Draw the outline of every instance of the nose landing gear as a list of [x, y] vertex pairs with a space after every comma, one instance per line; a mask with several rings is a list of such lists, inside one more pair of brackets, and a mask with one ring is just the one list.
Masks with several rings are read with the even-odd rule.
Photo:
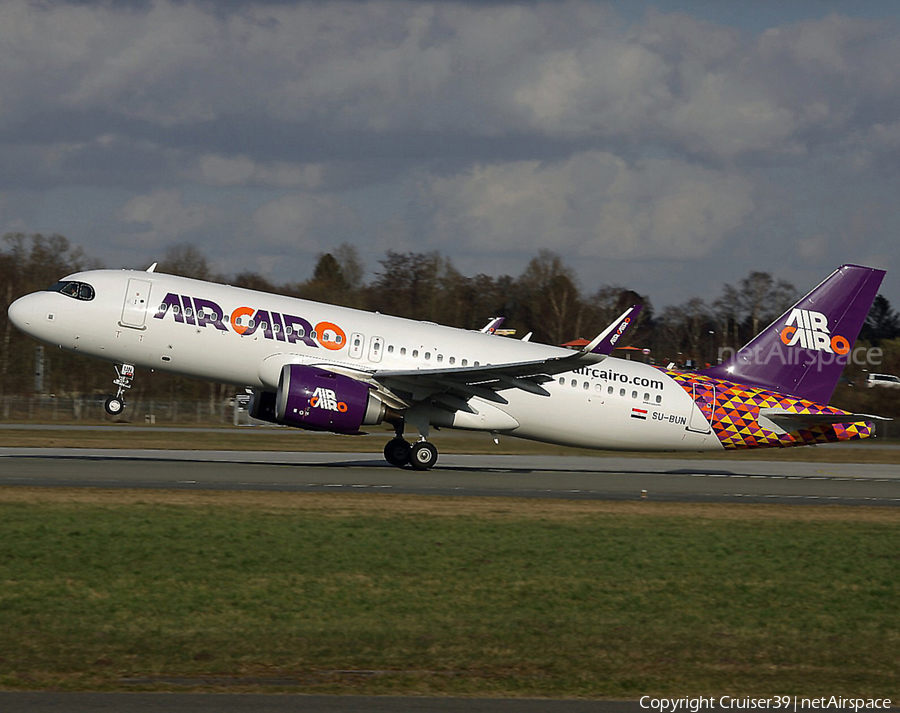
[[118, 387], [116, 395], [108, 397], [104, 404], [105, 410], [111, 415], [117, 415], [124, 411], [125, 403], [123, 396], [125, 390], [131, 388], [134, 377], [134, 366], [122, 363], [121, 367], [116, 366], [117, 377], [112, 383]]

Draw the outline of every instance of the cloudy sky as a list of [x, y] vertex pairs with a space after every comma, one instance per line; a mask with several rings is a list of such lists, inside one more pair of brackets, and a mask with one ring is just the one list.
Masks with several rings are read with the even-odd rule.
[[719, 293], [721, 285], [762, 269], [808, 289], [843, 261], [891, 269], [882, 292], [900, 307], [900, 9], [895, 2], [661, 0], [609, 2], [237, 2], [72, 2], [3, 0], [0, 4], [0, 232], [60, 232], [111, 267], [144, 267], [177, 243], [196, 244], [225, 275], [251, 269], [279, 282], [309, 277], [316, 255], [344, 242], [356, 245], [373, 272], [386, 251], [442, 251], [465, 273], [518, 274], [541, 247], [554, 250], [576, 269], [584, 290], [617, 283], [650, 295], [657, 306]]

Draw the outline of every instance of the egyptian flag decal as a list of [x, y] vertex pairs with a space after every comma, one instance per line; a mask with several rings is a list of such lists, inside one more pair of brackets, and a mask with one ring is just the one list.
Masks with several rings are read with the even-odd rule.
[[646, 420], [648, 411], [644, 409], [632, 408], [631, 417], [637, 419], [642, 420]]

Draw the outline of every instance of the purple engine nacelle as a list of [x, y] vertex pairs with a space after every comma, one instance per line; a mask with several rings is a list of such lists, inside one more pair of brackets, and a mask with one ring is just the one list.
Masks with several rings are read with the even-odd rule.
[[275, 403], [274, 415], [277, 422], [305, 429], [327, 431], [345, 434], [359, 434], [361, 425], [377, 425], [383, 420], [388, 407], [371, 390], [367, 384], [347, 376], [310, 366], [293, 364], [282, 367]]

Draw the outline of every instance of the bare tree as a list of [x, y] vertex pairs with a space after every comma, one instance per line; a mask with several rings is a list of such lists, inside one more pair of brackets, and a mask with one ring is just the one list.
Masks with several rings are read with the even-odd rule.
[[213, 272], [205, 255], [195, 246], [188, 244], [180, 244], [171, 247], [166, 251], [157, 268], [160, 272], [203, 280], [213, 280], [217, 279]]
[[759, 332], [761, 326], [765, 326], [786, 310], [790, 305], [796, 301], [796, 289], [789, 283], [783, 280], [776, 281], [769, 273], [754, 271], [740, 281], [740, 287], [737, 293], [738, 302], [750, 329], [750, 338], [755, 337]]
[[543, 249], [528, 264], [515, 285], [523, 316], [530, 318], [531, 328], [538, 337], [556, 345], [580, 335], [584, 306], [574, 273], [555, 252]]

